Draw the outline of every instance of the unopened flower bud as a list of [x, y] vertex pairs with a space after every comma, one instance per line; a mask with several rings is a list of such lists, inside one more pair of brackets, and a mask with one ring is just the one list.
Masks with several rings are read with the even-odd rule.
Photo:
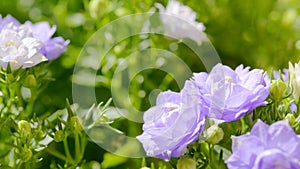
[[92, 0], [91, 2], [90, 0], [89, 7], [89, 11], [92, 18], [97, 19], [103, 15], [104, 14], [107, 7], [107, 1], [103, 0]]
[[278, 101], [285, 97], [286, 97], [287, 93], [287, 84], [280, 79], [272, 81], [270, 89], [270, 97], [274, 100]]
[[295, 116], [292, 114], [290, 113], [286, 115], [285, 118], [286, 119], [289, 121], [290, 125], [293, 125], [295, 122]]
[[300, 97], [300, 75], [299, 77], [300, 69], [300, 62], [297, 63], [293, 66], [291, 62], [289, 62], [289, 68], [290, 80], [290, 84], [292, 87], [293, 95], [296, 103], [297, 103]]
[[212, 125], [214, 126], [209, 127], [206, 132], [206, 136], [207, 140], [206, 141], [211, 144], [216, 144], [222, 140], [224, 136], [224, 133], [222, 129], [217, 125]]
[[29, 149], [24, 149], [22, 152], [21, 157], [21, 161], [25, 162], [29, 161], [32, 157], [32, 155], [33, 155], [31, 150]]
[[14, 82], [16, 80], [13, 74], [14, 73], [11, 73], [7, 74], [7, 80], [10, 82]]
[[42, 130], [36, 130], [34, 134], [34, 139], [37, 140], [42, 140], [44, 138], [44, 134]]
[[33, 88], [37, 86], [37, 82], [35, 76], [32, 74], [31, 74], [27, 76], [24, 81], [23, 85], [24, 87]]
[[188, 158], [182, 158], [178, 160], [177, 167], [179, 169], [196, 169], [196, 161], [194, 159]]
[[83, 130], [82, 126], [82, 122], [80, 118], [76, 116], [73, 116], [71, 119], [71, 125], [74, 129], [76, 132], [81, 132]]
[[56, 142], [60, 142], [64, 140], [65, 136], [64, 131], [60, 130], [56, 131], [54, 135], [54, 139]]
[[18, 129], [19, 133], [23, 136], [31, 136], [31, 128], [30, 123], [25, 120], [22, 120], [18, 122]]

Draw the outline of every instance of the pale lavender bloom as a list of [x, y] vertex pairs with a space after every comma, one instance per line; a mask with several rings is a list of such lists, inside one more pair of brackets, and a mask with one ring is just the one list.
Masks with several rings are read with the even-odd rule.
[[169, 1], [166, 8], [165, 8], [160, 4], [156, 4], [156, 5], [159, 9], [161, 19], [164, 25], [166, 35], [170, 36], [174, 38], [179, 38], [180, 40], [185, 38], [189, 38], [195, 41], [200, 45], [206, 38], [205, 34], [202, 32], [205, 30], [205, 26], [201, 23], [196, 21], [196, 12], [195, 12], [188, 6], [186, 6], [179, 2], [175, 0], [169, 0]]
[[191, 81], [187, 81], [183, 89], [180, 93], [177, 93], [169, 91], [161, 93], [157, 96], [156, 106], [149, 109], [144, 113], [144, 123], [143, 128], [144, 132], [139, 136], [137, 138], [142, 144], [148, 156], [152, 156], [162, 158], [160, 159], [168, 160], [172, 157], [178, 157], [184, 154], [187, 150], [187, 146], [193, 142], [198, 139], [198, 134], [201, 133], [205, 122], [205, 114], [201, 113], [201, 105], [199, 101], [199, 92], [195, 84]]
[[6, 68], [9, 62], [11, 69], [17, 69], [21, 67], [26, 68], [34, 66], [43, 61], [47, 61], [47, 59], [44, 55], [39, 52], [43, 44], [41, 41], [30, 36], [31, 34], [31, 28], [23, 25], [21, 26], [15, 26], [13, 22], [11, 22], [0, 30], [0, 67]]
[[201, 103], [204, 109], [207, 109], [203, 112], [208, 112], [207, 116], [214, 119], [226, 121], [228, 122], [238, 120], [242, 116], [258, 107], [266, 104], [265, 100], [268, 96], [270, 91], [270, 81], [266, 73], [259, 69], [254, 69], [250, 71], [248, 67], [244, 68], [243, 65], [238, 66], [234, 71], [230, 67], [220, 64], [216, 64], [209, 74], [204, 72], [198, 73], [194, 73], [193, 78], [198, 87], [201, 94], [200, 97]]
[[68, 40], [65, 41], [61, 36], [52, 38], [56, 30], [56, 26], [54, 26], [50, 27], [49, 23], [45, 22], [39, 22], [34, 24], [29, 21], [25, 22], [24, 24], [20, 24], [15, 18], [10, 15], [7, 15], [4, 19], [0, 14], [0, 31], [5, 27], [10, 24], [13, 24], [15, 28], [16, 27], [27, 26], [30, 30], [30, 34], [28, 34], [28, 38], [29, 37], [37, 39], [42, 42], [42, 47], [41, 47], [39, 52], [44, 55], [45, 55], [48, 60], [52, 60], [57, 58], [58, 57], [66, 50], [66, 46], [71, 42]]
[[252, 129], [250, 133], [244, 135], [238, 136], [232, 136], [232, 154], [226, 161], [227, 167], [230, 169], [270, 169], [274, 168], [291, 169], [300, 169], [300, 137], [296, 135], [294, 131], [290, 126], [288, 121], [279, 121], [270, 125], [270, 126], [266, 124], [260, 120], [258, 120]]
[[41, 40], [44, 44], [40, 52], [46, 56], [49, 60], [52, 60], [57, 58], [66, 50], [66, 46], [68, 45], [70, 41], [68, 40], [65, 41], [61, 36], [57, 37], [51, 38], [55, 32], [56, 30], [56, 26], [50, 27], [49, 23], [47, 22], [39, 22], [35, 24], [33, 24], [29, 21], [28, 21], [24, 23], [32, 28], [33, 36], [34, 37]]

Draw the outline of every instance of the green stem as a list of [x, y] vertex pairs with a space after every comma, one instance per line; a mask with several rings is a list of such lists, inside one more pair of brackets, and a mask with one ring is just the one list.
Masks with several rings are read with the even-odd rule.
[[33, 112], [33, 108], [35, 101], [37, 97], [37, 92], [35, 88], [32, 88], [30, 89], [31, 95], [30, 99], [27, 105], [26, 106], [25, 113], [27, 114], [24, 116], [29, 117], [31, 116]]
[[52, 155], [64, 161], [68, 161], [68, 159], [62, 154], [56, 151], [50, 150], [52, 149], [47, 149], [46, 151]]
[[21, 107], [25, 107], [23, 105], [23, 101], [21, 91], [21, 86], [19, 85], [18, 84], [16, 88], [16, 92], [18, 99], [18, 106]]
[[75, 146], [75, 160], [77, 164], [80, 160], [80, 156], [82, 156], [80, 154], [81, 150], [80, 145], [79, 133], [76, 131], [74, 132]]
[[63, 141], [65, 153], [67, 157], [67, 160], [65, 160], [71, 163], [73, 162], [73, 159], [70, 153], [67, 141], [67, 136]]
[[22, 165], [22, 162], [21, 162], [17, 165], [17, 169], [20, 169]]
[[25, 164], [25, 169], [30, 169], [30, 166], [28, 162], [23, 164]]
[[81, 159], [82, 159], [84, 155], [86, 146], [86, 139], [85, 135], [81, 135], [81, 150], [80, 155], [81, 153], [80, 158]]

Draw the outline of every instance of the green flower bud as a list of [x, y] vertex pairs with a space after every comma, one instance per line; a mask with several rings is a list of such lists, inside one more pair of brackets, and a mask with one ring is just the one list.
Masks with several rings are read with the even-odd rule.
[[91, 2], [90, 0], [89, 7], [89, 12], [92, 18], [97, 19], [102, 16], [104, 15], [105, 11], [106, 10], [108, 5], [106, 0], [92, 0]]
[[81, 132], [83, 130], [82, 126], [82, 122], [80, 118], [76, 116], [73, 116], [71, 119], [71, 125], [74, 129], [76, 132]]
[[212, 125], [214, 126], [209, 127], [206, 132], [205, 136], [207, 139], [206, 141], [210, 144], [216, 144], [222, 140], [224, 136], [224, 133], [222, 129], [217, 125]]
[[56, 131], [54, 135], [54, 139], [56, 142], [60, 142], [64, 140], [65, 136], [64, 131], [60, 130]]
[[14, 82], [16, 80], [13, 74], [14, 73], [11, 73], [7, 74], [7, 80], [10, 82]]
[[194, 159], [188, 158], [181, 158], [180, 160], [179, 158], [177, 165], [176, 164], [177, 168], [178, 169], [196, 169], [196, 161]]
[[27, 76], [24, 81], [23, 86], [29, 88], [33, 88], [37, 86], [37, 82], [35, 76], [32, 74], [31, 74]]
[[31, 150], [29, 149], [24, 149], [21, 154], [21, 161], [25, 162], [29, 161], [32, 157], [32, 155], [33, 155]]
[[28, 137], [31, 136], [31, 128], [30, 123], [25, 120], [22, 120], [18, 122], [18, 132], [22, 135], [20, 136], [24, 136]]
[[280, 101], [282, 98], [286, 97], [287, 89], [287, 84], [280, 79], [276, 80], [273, 80], [270, 87], [270, 96], [273, 100]]
[[293, 114], [289, 113], [285, 116], [285, 120], [286, 118], [289, 122], [291, 126], [294, 124], [296, 119], [295, 118]]
[[43, 131], [39, 130], [35, 133], [35, 139], [38, 140], [42, 140], [44, 136], [43, 135]]

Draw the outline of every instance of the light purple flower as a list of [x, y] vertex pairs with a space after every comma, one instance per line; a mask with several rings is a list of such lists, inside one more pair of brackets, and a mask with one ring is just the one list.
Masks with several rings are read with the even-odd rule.
[[144, 113], [144, 123], [143, 128], [144, 132], [139, 136], [137, 138], [142, 144], [148, 156], [153, 156], [158, 157], [165, 160], [168, 160], [172, 157], [178, 157], [182, 155], [186, 152], [188, 145], [198, 139], [198, 134], [201, 133], [205, 122], [205, 115], [201, 113], [201, 105], [199, 101], [199, 92], [195, 84], [191, 81], [187, 81], [183, 89], [180, 93], [177, 93], [169, 91], [161, 93], [157, 96], [156, 106], [149, 109]]
[[207, 39], [205, 34], [202, 32], [205, 30], [205, 26], [201, 22], [197, 22], [196, 19], [196, 12], [188, 6], [183, 5], [182, 3], [176, 0], [169, 0], [168, 4], [167, 5], [165, 9], [161, 4], [157, 3], [156, 5], [158, 8], [161, 14], [160, 16], [162, 21], [164, 25], [166, 35], [170, 36], [174, 38], [184, 39], [185, 38], [189, 38], [195, 41], [200, 45], [205, 39]]
[[21, 67], [26, 68], [34, 66], [40, 63], [40, 62], [47, 61], [47, 58], [42, 54], [39, 51], [43, 45], [41, 41], [37, 39], [31, 37], [31, 28], [23, 25], [21, 26], [15, 26], [13, 22], [11, 22], [0, 30], [0, 66], [5, 68], [10, 64], [11, 69], [15, 70]]
[[275, 123], [270, 125], [270, 126], [259, 120], [258, 120], [254, 126], [249, 134], [238, 136], [232, 136], [232, 155], [225, 161], [229, 169], [269, 169], [273, 168], [292, 169], [300, 169], [300, 137], [296, 135], [294, 131], [290, 126], [288, 121], [279, 121]]
[[243, 65], [238, 66], [235, 70], [233, 70], [227, 66], [223, 66], [222, 64], [216, 64], [209, 74], [204, 72], [198, 73], [194, 73], [193, 78], [198, 87], [201, 94], [200, 99], [205, 112], [206, 112], [208, 117], [219, 120], [228, 121], [226, 122], [238, 120], [242, 116], [260, 106], [265, 105], [265, 100], [268, 96], [270, 91], [270, 81], [266, 73], [259, 69], [254, 69], [250, 71], [248, 67], [244, 68]]
[[40, 52], [46, 56], [49, 60], [52, 60], [57, 58], [66, 50], [66, 46], [71, 42], [68, 40], [65, 41], [61, 36], [57, 37], [51, 38], [55, 32], [56, 30], [56, 26], [50, 27], [49, 23], [47, 22], [39, 22], [35, 24], [33, 24], [29, 21], [28, 21], [24, 23], [32, 28], [33, 36], [33, 37], [41, 40], [44, 44]]
[[49, 27], [51, 26], [46, 22], [39, 22], [34, 24], [29, 21], [25, 22], [24, 24], [20, 24], [20, 22], [10, 15], [7, 15], [4, 19], [0, 14], [0, 31], [5, 27], [10, 24], [12, 24], [16, 27], [19, 27], [24, 26], [29, 28], [30, 30], [30, 34], [28, 34], [28, 37], [34, 38], [42, 42], [42, 45], [39, 51], [41, 54], [45, 55], [48, 60], [52, 60], [57, 58], [66, 50], [66, 46], [71, 42], [68, 40], [65, 41], [61, 36], [52, 38], [56, 30], [56, 26]]

